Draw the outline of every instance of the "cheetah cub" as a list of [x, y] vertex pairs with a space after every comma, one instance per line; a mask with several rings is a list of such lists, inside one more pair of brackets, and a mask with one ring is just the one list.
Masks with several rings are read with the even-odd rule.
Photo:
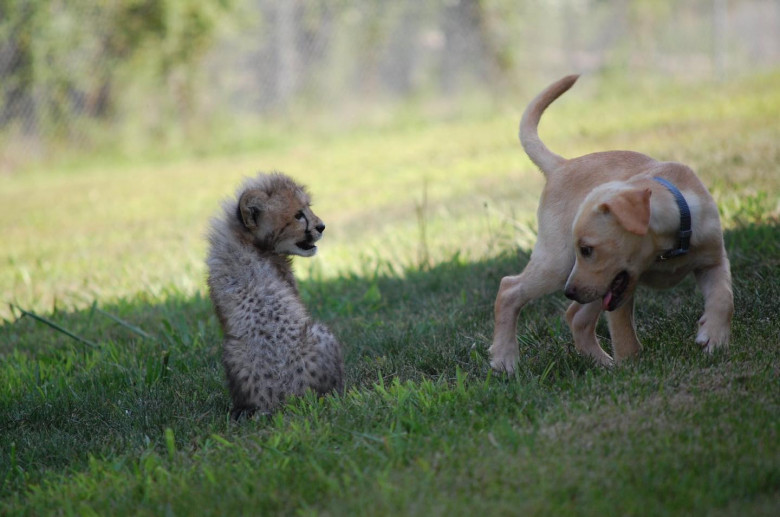
[[245, 412], [250, 415], [256, 411], [268, 414], [281, 406], [288, 395], [302, 395], [309, 387], [320, 394], [343, 390], [343, 358], [340, 344], [326, 326], [311, 319], [300, 297], [291, 266], [291, 255], [313, 256], [317, 249], [316, 244], [326, 226], [311, 210], [309, 196], [304, 188], [281, 173], [261, 174], [247, 180], [234, 198], [223, 203], [224, 213], [212, 220], [209, 236], [210, 249], [207, 261], [210, 296], [224, 334], [222, 359], [233, 403], [231, 415], [236, 420]]

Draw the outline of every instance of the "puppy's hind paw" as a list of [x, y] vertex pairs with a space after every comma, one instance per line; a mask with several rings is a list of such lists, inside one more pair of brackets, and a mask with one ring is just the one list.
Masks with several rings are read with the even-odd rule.
[[505, 362], [501, 360], [491, 360], [490, 365], [493, 370], [498, 373], [505, 373], [509, 375], [513, 375], [515, 371], [516, 367], [516, 362]]
[[515, 371], [519, 358], [519, 352], [511, 353], [493, 353], [493, 347], [490, 348], [490, 364], [492, 369], [497, 372], [512, 375]]
[[730, 334], [728, 325], [722, 325], [710, 324], [703, 316], [699, 321], [699, 329], [695, 341], [706, 353], [711, 354], [716, 350], [722, 348], [727, 348]]
[[593, 357], [594, 361], [600, 366], [608, 369], [613, 368], [616, 364], [615, 360], [607, 354], [605, 353], [599, 356]]

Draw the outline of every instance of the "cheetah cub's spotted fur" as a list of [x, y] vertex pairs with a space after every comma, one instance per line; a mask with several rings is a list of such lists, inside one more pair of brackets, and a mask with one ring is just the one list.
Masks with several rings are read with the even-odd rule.
[[343, 390], [343, 363], [341, 345], [325, 325], [312, 320], [301, 300], [291, 266], [291, 255], [311, 256], [316, 253], [316, 244], [326, 226], [311, 210], [309, 196], [304, 188], [281, 173], [261, 174], [249, 180], [238, 190], [236, 198], [223, 203], [224, 213], [211, 221], [210, 250], [207, 261], [210, 296], [223, 330], [223, 362], [233, 402], [232, 417], [237, 419], [242, 413], [259, 411], [267, 414], [280, 407], [289, 395], [302, 395], [309, 387], [320, 394]]

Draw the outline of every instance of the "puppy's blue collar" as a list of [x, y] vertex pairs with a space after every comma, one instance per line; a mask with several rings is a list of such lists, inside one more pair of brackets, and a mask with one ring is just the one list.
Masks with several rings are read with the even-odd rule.
[[690, 239], [692, 234], [691, 223], [691, 215], [689, 207], [684, 197], [680, 191], [675, 185], [663, 178], [659, 177], [652, 178], [666, 187], [674, 196], [680, 212], [680, 225], [678, 233], [678, 238], [677, 247], [666, 251], [657, 257], [656, 261], [665, 261], [688, 253], [690, 245]]

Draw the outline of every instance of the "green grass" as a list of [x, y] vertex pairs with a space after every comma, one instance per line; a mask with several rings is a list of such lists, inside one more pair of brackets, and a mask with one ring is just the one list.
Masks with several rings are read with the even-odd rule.
[[[552, 149], [566, 156], [613, 148], [628, 148], [693, 165], [721, 207], [734, 280], [736, 308], [731, 349], [709, 358], [692, 343], [703, 303], [691, 278], [670, 292], [641, 291], [636, 322], [645, 348], [640, 359], [608, 372], [575, 354], [562, 314], [567, 302], [561, 295], [547, 297], [524, 309], [519, 323], [520, 369], [512, 378], [491, 374], [486, 351], [492, 331], [492, 304], [500, 277], [520, 271], [535, 237], [534, 214], [543, 179], [522, 153], [514, 133], [525, 99], [509, 99], [498, 108], [442, 120], [405, 119], [382, 126], [330, 134], [312, 129], [254, 153], [110, 167], [96, 162], [0, 178], [0, 294], [17, 308], [1, 308], [0, 339], [0, 514], [298, 514], [439, 515], [452, 514], [775, 515], [780, 507], [780, 324], [776, 318], [780, 307], [780, 74], [716, 85], [665, 85], [637, 90], [579, 84], [547, 113], [540, 131]], [[297, 399], [275, 417], [232, 424], [219, 359], [220, 331], [204, 289], [205, 228], [220, 199], [231, 194], [239, 179], [257, 169], [282, 169], [309, 185], [328, 230], [317, 258], [296, 261], [305, 303], [345, 342], [348, 391], [340, 397]], [[29, 311], [80, 338], [74, 338], [19, 310]]]

